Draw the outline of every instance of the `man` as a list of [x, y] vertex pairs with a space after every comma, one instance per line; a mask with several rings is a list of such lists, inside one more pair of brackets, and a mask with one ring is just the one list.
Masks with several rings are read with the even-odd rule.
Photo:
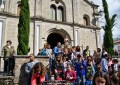
[[54, 52], [55, 56], [56, 56], [61, 53], [62, 53], [61, 48], [61, 44], [62, 43], [58, 42], [56, 47], [54, 48]]
[[108, 63], [107, 59], [108, 55], [106, 54], [105, 53], [101, 60], [101, 64], [102, 70], [105, 74], [106, 73], [108, 72]]
[[39, 61], [35, 60], [33, 53], [32, 55], [31, 53], [29, 57], [30, 61], [26, 64], [25, 69], [25, 71], [27, 75], [27, 80], [26, 85], [30, 85], [30, 74], [32, 67]]
[[89, 46], [86, 46], [86, 48], [83, 52], [83, 56], [86, 57], [90, 56], [90, 53]]
[[[4, 72], [8, 74], [10, 75], [14, 75], [13, 70], [14, 70], [15, 62], [15, 57], [14, 59], [15, 54], [15, 50], [13, 46], [10, 45], [12, 44], [11, 40], [8, 40], [6, 43], [8, 44], [4, 46], [2, 50], [2, 57], [5, 57], [3, 58], [4, 62]], [[8, 73], [8, 72], [9, 72], [10, 73]]]

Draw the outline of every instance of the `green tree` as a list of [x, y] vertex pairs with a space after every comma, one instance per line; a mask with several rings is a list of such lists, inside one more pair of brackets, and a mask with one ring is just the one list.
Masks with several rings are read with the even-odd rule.
[[19, 20], [18, 29], [18, 43], [17, 54], [20, 55], [27, 55], [30, 49], [29, 48], [29, 33], [30, 23], [30, 19], [29, 4], [29, 0], [21, 0], [21, 6], [20, 4], [21, 7]]
[[115, 19], [117, 15], [115, 13], [112, 17], [111, 19], [109, 16], [109, 14], [108, 5], [106, 1], [107, 0], [102, 0], [102, 2], [104, 10], [105, 18], [106, 22], [104, 30], [105, 32], [104, 36], [104, 40], [103, 44], [107, 52], [111, 55], [115, 54], [114, 53], [114, 49], [112, 48], [114, 48], [113, 39], [112, 29], [115, 24], [116, 19], [115, 21]]

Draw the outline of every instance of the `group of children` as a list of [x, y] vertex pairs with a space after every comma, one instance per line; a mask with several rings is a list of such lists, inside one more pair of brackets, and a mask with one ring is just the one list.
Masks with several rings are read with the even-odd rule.
[[[71, 82], [72, 84], [73, 85], [100, 85], [95, 83], [96, 76], [106, 77], [107, 80], [105, 80], [106, 82], [107, 84], [102, 84], [105, 85], [117, 85], [113, 78], [114, 75], [112, 74], [119, 74], [119, 69], [118, 60], [116, 59], [112, 59], [107, 53], [103, 47], [102, 53], [98, 47], [96, 54], [95, 52], [93, 56], [90, 55], [89, 47], [87, 46], [85, 50], [84, 49], [83, 54], [81, 54], [80, 49], [80, 48], [78, 45], [77, 47], [73, 46], [71, 49], [65, 48], [63, 53], [58, 54], [55, 56], [50, 58], [50, 67], [51, 75], [55, 75], [55, 80], [65, 80], [67, 82]], [[120, 79], [118, 76], [118, 84]], [[97, 74], [101, 73], [100, 74], [100, 75]], [[104, 74], [105, 76], [102, 75]], [[107, 81], [109, 82], [108, 84]], [[99, 83], [101, 83], [100, 81]]]

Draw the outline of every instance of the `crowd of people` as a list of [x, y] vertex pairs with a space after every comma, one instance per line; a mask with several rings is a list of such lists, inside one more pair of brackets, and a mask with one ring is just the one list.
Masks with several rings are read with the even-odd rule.
[[[27, 75], [26, 85], [40, 85], [45, 82], [48, 81], [65, 81], [65, 83], [63, 85], [71, 84], [69, 85], [120, 85], [120, 66], [117, 59], [112, 59], [112, 57], [106, 52], [105, 48], [101, 48], [103, 49], [97, 48], [94, 52], [92, 56], [89, 49], [89, 46], [86, 46], [86, 49], [82, 52], [79, 45], [77, 46], [72, 46], [70, 49], [67, 42], [65, 45], [65, 47], [62, 46], [60, 42], [58, 42], [56, 46], [52, 49], [51, 50], [50, 44], [46, 43], [45, 43], [43, 48], [40, 50], [39, 51], [38, 56], [48, 56], [49, 58], [49, 67], [47, 70], [44, 66], [44, 64], [39, 61], [36, 60], [33, 54], [30, 54], [29, 59], [30, 57], [30, 61], [26, 64], [25, 69], [25, 71]], [[10, 57], [10, 59], [6, 58], [4, 63], [9, 62], [10, 62], [11, 58], [15, 59], [13, 58], [15, 57]], [[7, 44], [6, 47], [9, 48], [14, 48], [8, 45], [11, 45], [10, 41], [7, 41], [8, 46]], [[13, 54], [16, 52], [13, 50], [9, 52], [13, 52], [10, 54]], [[5, 53], [5, 46], [3, 50], [2, 52]], [[4, 67], [5, 68], [4, 71], [6, 71], [6, 63]], [[11, 65], [15, 63], [13, 62], [12, 62]], [[7, 70], [10, 71], [10, 70], [11, 69]], [[13, 67], [12, 70], [13, 72]], [[12, 56], [14, 55], [10, 55]], [[9, 65], [8, 67], [10, 67]]]
[[112, 59], [110, 55], [106, 52], [105, 48], [102, 48], [102, 51], [100, 48], [96, 48], [98, 49], [94, 51], [93, 55], [91, 55], [89, 48], [89, 46], [86, 46], [86, 49], [81, 52], [80, 47], [81, 46], [74, 46], [71, 48], [64, 48], [62, 47], [60, 42], [58, 42], [56, 47], [53, 48], [53, 51], [50, 47], [50, 44], [45, 43], [44, 48], [37, 54], [40, 55], [49, 56], [50, 58], [50, 75], [54, 75], [55, 80], [61, 81], [64, 80], [67, 82], [72, 84], [73, 85], [118, 85], [120, 84], [119, 79], [120, 81], [120, 75], [119, 71], [120, 65], [119, 67], [118, 60], [116, 59]]

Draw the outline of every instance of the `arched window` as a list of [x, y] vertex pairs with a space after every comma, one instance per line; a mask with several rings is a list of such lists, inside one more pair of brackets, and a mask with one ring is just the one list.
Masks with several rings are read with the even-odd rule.
[[17, 13], [18, 17], [20, 14], [21, 7], [20, 9], [21, 5], [21, 2], [19, 2], [21, 1], [17, 2]]
[[52, 20], [57, 20], [56, 7], [55, 5], [51, 5], [50, 9], [51, 7], [51, 16]]
[[90, 20], [88, 15], [84, 15], [83, 20], [83, 24], [87, 26], [90, 26]]
[[64, 21], [64, 10], [62, 6], [60, 6], [58, 7], [57, 20], [60, 21]]

